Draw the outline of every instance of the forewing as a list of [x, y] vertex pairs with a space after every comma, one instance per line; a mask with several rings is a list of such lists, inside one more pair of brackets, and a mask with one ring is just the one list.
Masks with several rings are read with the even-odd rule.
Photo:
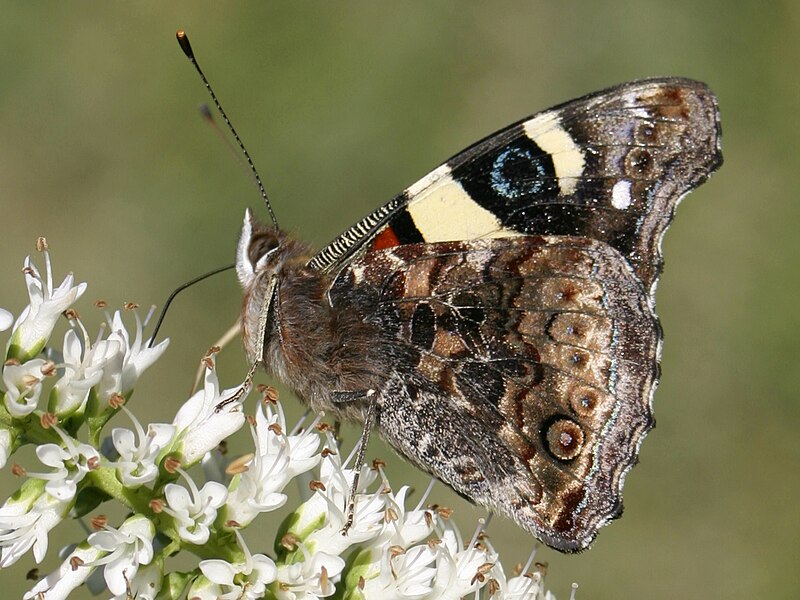
[[452, 241], [515, 236], [521, 234], [585, 236], [608, 243], [628, 260], [649, 294], [661, 268], [660, 241], [680, 197], [704, 181], [721, 163], [718, 111], [715, 96], [704, 84], [687, 79], [671, 78], [632, 82], [574, 100], [511, 125], [459, 153], [340, 236], [310, 261], [313, 268], [335, 271], [357, 254], [410, 243]]
[[523, 236], [516, 238], [406, 245], [367, 254], [343, 269], [328, 294], [334, 307], [353, 306], [382, 332], [380, 342], [394, 358], [379, 400], [378, 426], [386, 440], [399, 452], [471, 500], [507, 515], [545, 542], [567, 552], [587, 547], [599, 527], [620, 513], [623, 478], [636, 459], [640, 441], [652, 425], [651, 401], [658, 370], [659, 329], [646, 293], [624, 256], [607, 244], [586, 238]]

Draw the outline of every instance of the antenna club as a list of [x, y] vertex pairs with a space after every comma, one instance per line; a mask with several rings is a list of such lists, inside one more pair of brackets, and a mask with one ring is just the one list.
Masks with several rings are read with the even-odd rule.
[[180, 29], [176, 31], [176, 37], [180, 46], [184, 53], [190, 60], [194, 60], [194, 54], [190, 43], [187, 35], [184, 30]]

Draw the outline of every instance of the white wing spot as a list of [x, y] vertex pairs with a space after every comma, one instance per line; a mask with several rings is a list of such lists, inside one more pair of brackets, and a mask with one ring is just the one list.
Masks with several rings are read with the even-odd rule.
[[630, 207], [632, 201], [631, 194], [631, 182], [626, 180], [619, 180], [614, 186], [612, 190], [612, 196], [611, 200], [612, 206], [620, 210], [624, 210]]

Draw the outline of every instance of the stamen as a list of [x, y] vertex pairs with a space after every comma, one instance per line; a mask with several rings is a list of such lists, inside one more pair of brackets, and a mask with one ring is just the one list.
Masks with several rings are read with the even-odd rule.
[[435, 478], [431, 477], [428, 485], [426, 489], [415, 508], [415, 510], [421, 510], [424, 504], [431, 493], [434, 485], [436, 481]]
[[533, 548], [525, 565], [522, 569], [522, 573], [529, 573], [531, 566], [534, 562], [535, 556], [539, 548], [539, 543], [535, 543]]
[[[312, 410], [308, 409], [303, 414], [298, 421], [293, 429], [291, 430], [290, 435], [294, 435], [302, 428], [303, 424], [308, 417]], [[323, 417], [324, 413], [320, 413], [313, 423], [308, 429], [313, 429], [319, 421]]]
[[42, 253], [45, 260], [46, 270], [46, 280], [47, 292], [45, 293], [45, 297], [52, 295], [53, 289], [53, 281], [52, 268], [46, 238], [40, 237], [37, 241], [37, 249]]
[[156, 310], [156, 305], [152, 304], [144, 320], [143, 327], [146, 327], [149, 323]]
[[119, 406], [122, 411], [129, 417], [133, 424], [136, 430], [139, 440], [144, 440], [147, 436], [144, 429], [139, 421], [131, 411], [130, 411], [124, 403]]
[[465, 564], [471, 562], [472, 558], [477, 550], [476, 549], [476, 543], [480, 535], [484, 530], [486, 525], [486, 521], [482, 518], [479, 518], [477, 527], [471, 539], [468, 547], [463, 559], [462, 559]]

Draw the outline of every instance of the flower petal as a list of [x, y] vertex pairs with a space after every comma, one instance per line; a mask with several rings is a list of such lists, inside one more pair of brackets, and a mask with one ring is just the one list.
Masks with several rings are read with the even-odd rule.
[[219, 585], [234, 585], [234, 577], [238, 572], [231, 564], [226, 561], [217, 559], [210, 559], [199, 562], [199, 566], [203, 574], [211, 581]]
[[8, 329], [13, 323], [14, 319], [12, 314], [8, 311], [0, 307], [0, 331], [4, 331]]

